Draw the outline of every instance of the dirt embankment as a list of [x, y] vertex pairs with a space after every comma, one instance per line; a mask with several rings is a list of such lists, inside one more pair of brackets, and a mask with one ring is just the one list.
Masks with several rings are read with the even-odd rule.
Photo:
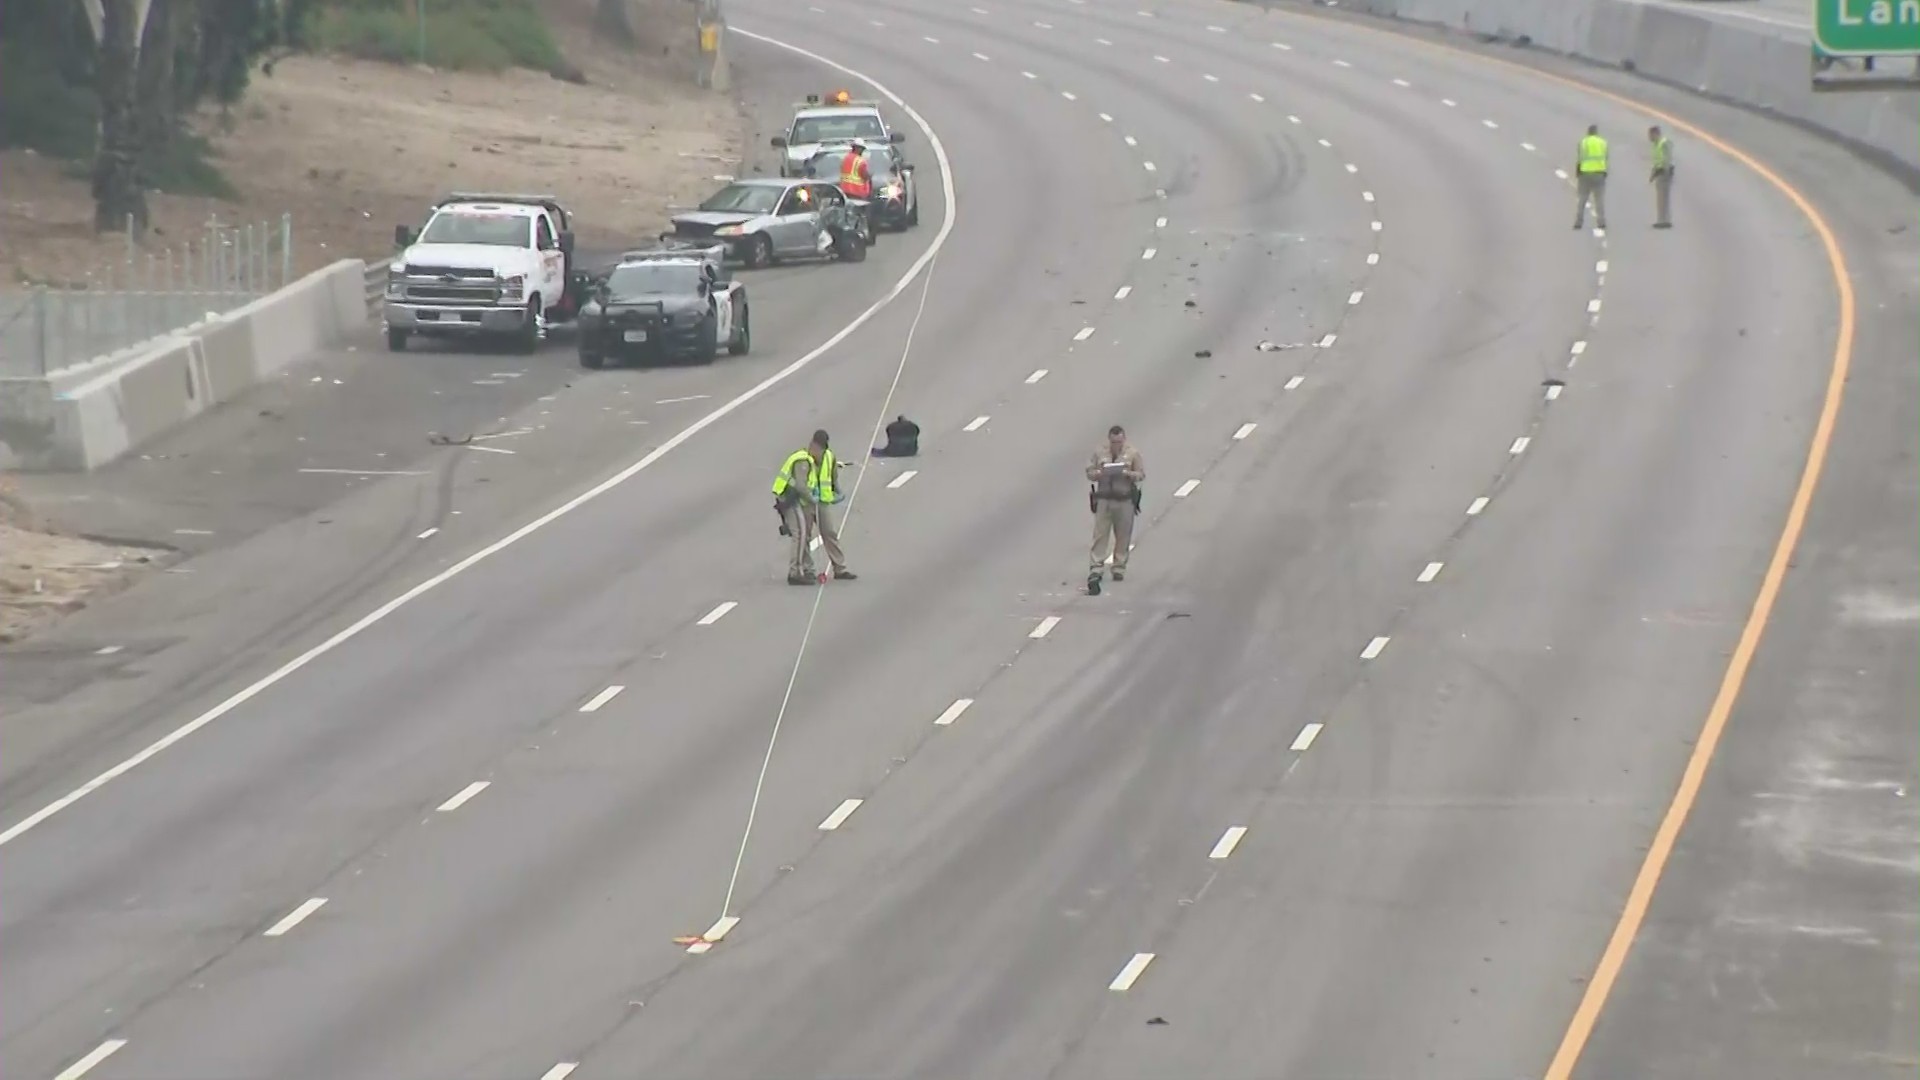
[[[733, 164], [746, 125], [736, 102], [694, 86], [695, 6], [686, 0], [627, 0], [631, 41], [596, 25], [597, 0], [545, 0], [543, 12], [578, 83], [531, 71], [472, 74], [317, 56], [285, 57], [254, 78], [246, 98], [229, 112], [208, 111], [196, 123], [216, 147], [216, 163], [241, 194], [237, 202], [152, 194], [150, 252], [189, 242], [211, 217], [234, 224], [292, 218], [296, 271], [312, 270], [342, 257], [383, 258], [390, 254], [395, 223], [420, 224], [432, 199], [455, 190], [536, 191], [557, 194], [575, 211], [582, 246], [614, 246], [656, 233], [670, 205], [698, 201]], [[126, 239], [94, 234], [88, 182], [73, 166], [19, 150], [0, 155], [0, 287], [23, 281], [81, 281], [93, 270], [125, 261]], [[15, 640], [52, 617], [122, 585], [149, 563], [150, 555], [62, 535], [56, 524], [37, 521], [0, 476], [0, 642]]]

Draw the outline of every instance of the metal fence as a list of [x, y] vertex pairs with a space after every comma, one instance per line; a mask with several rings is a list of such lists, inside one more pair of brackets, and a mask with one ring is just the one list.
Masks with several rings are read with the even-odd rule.
[[229, 311], [285, 286], [292, 278], [291, 214], [276, 221], [234, 226], [210, 219], [193, 240], [160, 250], [139, 247], [129, 232], [125, 257], [67, 284], [0, 289], [0, 376], [41, 377], [165, 335], [212, 316]]

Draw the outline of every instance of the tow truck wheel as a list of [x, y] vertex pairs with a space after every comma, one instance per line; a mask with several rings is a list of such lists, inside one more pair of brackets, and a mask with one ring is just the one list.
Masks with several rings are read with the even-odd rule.
[[541, 299], [536, 296], [528, 301], [522, 325], [516, 333], [514, 341], [514, 351], [523, 354], [532, 354], [538, 351], [541, 337]]
[[409, 334], [405, 329], [389, 328], [386, 332], [387, 349], [392, 352], [401, 352], [406, 350]]
[[733, 356], [747, 355], [751, 349], [751, 333], [750, 308], [743, 305], [740, 312], [737, 330], [728, 347], [729, 354]]

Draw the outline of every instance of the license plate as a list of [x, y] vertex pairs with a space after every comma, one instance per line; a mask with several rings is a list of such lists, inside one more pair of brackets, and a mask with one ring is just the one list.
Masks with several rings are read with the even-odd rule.
[[624, 340], [629, 343], [641, 343], [648, 341], [648, 332], [644, 330], [629, 330], [624, 332]]

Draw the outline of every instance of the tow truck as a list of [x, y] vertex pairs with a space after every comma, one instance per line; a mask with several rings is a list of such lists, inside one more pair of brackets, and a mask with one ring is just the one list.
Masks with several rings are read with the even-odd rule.
[[864, 142], [902, 144], [906, 135], [889, 127], [877, 101], [853, 99], [845, 89], [832, 91], [823, 101], [821, 95], [808, 95], [804, 102], [795, 104], [788, 131], [769, 140], [773, 147], [783, 150], [780, 175], [784, 177], [806, 177], [809, 163], [828, 144], [846, 144], [857, 139]]
[[390, 263], [383, 307], [388, 350], [403, 352], [410, 337], [506, 337], [524, 354], [536, 351], [553, 323], [573, 320], [591, 285], [591, 278], [576, 268], [570, 214], [554, 195], [509, 193], [455, 193], [436, 203], [424, 227], [417, 232], [405, 225], [395, 226], [395, 243], [401, 253]]

